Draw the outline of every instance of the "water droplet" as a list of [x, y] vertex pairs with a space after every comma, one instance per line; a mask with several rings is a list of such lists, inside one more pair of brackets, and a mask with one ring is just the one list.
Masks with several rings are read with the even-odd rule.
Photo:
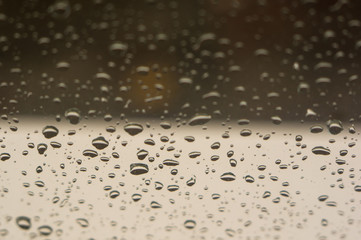
[[227, 181], [234, 181], [236, 178], [235, 174], [234, 174], [231, 172], [225, 172], [227, 173], [223, 173], [220, 178], [222, 179], [220, 180]]
[[163, 161], [163, 164], [166, 166], [175, 166], [179, 165], [179, 161], [171, 159], [167, 159]]
[[52, 138], [58, 135], [58, 131], [59, 132], [57, 128], [53, 126], [46, 126], [42, 131], [43, 134], [45, 138], [50, 139], [48, 138]]
[[245, 181], [249, 183], [253, 183], [255, 181], [253, 177], [249, 175], [245, 176]]
[[150, 205], [151, 207], [152, 208], [157, 209], [162, 208], [162, 205], [155, 201], [152, 201]]
[[356, 185], [354, 188], [355, 191], [357, 192], [361, 192], [361, 185]]
[[46, 225], [44, 225], [39, 227], [38, 226], [38, 230], [40, 234], [40, 235], [45, 236], [49, 236], [53, 231], [53, 230], [50, 226]]
[[148, 155], [149, 154], [148, 151], [147, 151], [143, 149], [137, 152], [137, 156], [139, 160], [144, 160]]
[[192, 229], [195, 228], [196, 224], [197, 223], [193, 220], [186, 220], [184, 223], [184, 227], [188, 229]]
[[83, 156], [85, 156], [93, 158], [99, 155], [98, 154], [95, 150], [93, 150], [87, 149], [83, 151]]
[[188, 142], [194, 142], [195, 140], [196, 139], [192, 136], [186, 136], [184, 139]]
[[189, 154], [190, 159], [191, 158], [195, 158], [201, 155], [201, 152], [195, 151], [191, 152]]
[[81, 227], [85, 227], [84, 228], [89, 226], [89, 224], [88, 220], [87, 220], [83, 218], [77, 218], [76, 221]]
[[0, 160], [5, 161], [9, 159], [10, 159], [11, 155], [8, 153], [1, 153], [0, 156]]
[[47, 149], [47, 145], [43, 143], [39, 143], [41, 144], [38, 144], [37, 149], [39, 154], [44, 154], [44, 153]]
[[147, 164], [141, 163], [133, 163], [131, 164], [130, 165], [130, 173], [134, 175], [138, 175], [148, 173], [149, 169]]
[[319, 133], [323, 131], [323, 127], [319, 125], [315, 125], [311, 127], [310, 130], [311, 133]]
[[114, 190], [109, 193], [109, 197], [113, 199], [117, 198], [120, 194], [120, 192], [116, 190]]
[[337, 120], [329, 120], [328, 122], [327, 120], [327, 125], [328, 129], [331, 134], [336, 135], [340, 133], [343, 129], [341, 121]]
[[141, 194], [136, 193], [132, 195], [132, 200], [136, 202], [140, 200], [141, 200], [142, 196]]
[[125, 124], [124, 129], [125, 131], [132, 136], [134, 136], [142, 132], [143, 130], [143, 129], [142, 125], [135, 123], [130, 123], [126, 125]]
[[31, 219], [25, 216], [21, 216], [16, 218], [16, 224], [22, 229], [26, 230], [30, 229], [32, 225], [31, 223]]
[[240, 135], [246, 137], [246, 136], [250, 136], [252, 133], [252, 131], [248, 129], [243, 129], [240, 133]]
[[68, 109], [65, 113], [65, 118], [72, 124], [78, 124], [80, 120], [80, 111], [76, 108], [70, 108], [72, 109]]
[[92, 145], [99, 150], [101, 150], [105, 148], [109, 145], [109, 142], [105, 140], [106, 139], [102, 136], [100, 136], [92, 140]]
[[314, 147], [312, 150], [313, 153], [317, 155], [329, 155], [331, 153], [330, 149], [320, 146], [316, 146], [318, 147]]
[[195, 116], [189, 120], [188, 124], [191, 126], [202, 125], [210, 121], [213, 118], [209, 115], [198, 115], [196, 116]]
[[180, 188], [179, 187], [178, 185], [169, 185], [167, 188], [167, 190], [171, 192], [176, 191]]

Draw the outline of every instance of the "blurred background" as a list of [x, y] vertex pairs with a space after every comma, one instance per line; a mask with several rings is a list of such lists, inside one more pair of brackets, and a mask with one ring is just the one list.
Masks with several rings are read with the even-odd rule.
[[333, 118], [344, 121], [360, 119], [360, 79], [361, 24], [359, 16], [361, 1], [279, 0], [275, 1], [259, 0], [216, 0], [162, 1], [153, 0], [135, 1], [110, 1], [104, 0], [82, 1], [54, 1], [26, 0], [20, 1], [0, 1], [0, 95], [1, 113], [14, 115], [63, 116], [68, 109], [75, 108], [84, 116], [110, 116], [188, 118], [196, 114], [208, 114], [215, 118], [244, 118], [262, 120], [278, 117], [284, 120], [302, 120], [311, 119], [324, 121]]

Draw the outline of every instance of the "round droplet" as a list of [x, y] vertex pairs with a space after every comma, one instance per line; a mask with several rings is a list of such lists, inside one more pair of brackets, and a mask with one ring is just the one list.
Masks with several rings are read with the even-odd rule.
[[167, 188], [168, 191], [173, 192], [178, 190], [179, 188], [179, 186], [177, 185], [169, 185]]
[[303, 138], [302, 135], [297, 135], [295, 138], [295, 140], [299, 142], [302, 141]]
[[184, 139], [188, 142], [194, 142], [195, 140], [196, 139], [192, 136], [186, 136]]
[[159, 202], [153, 201], [152, 201], [150, 205], [152, 209], [153, 208], [155, 209], [162, 208], [161, 204], [157, 203]]
[[311, 133], [319, 133], [323, 131], [323, 127], [319, 125], [315, 125], [311, 127], [310, 130]]
[[220, 178], [222, 179], [220, 180], [227, 181], [234, 181], [236, 178], [235, 174], [234, 174], [231, 172], [225, 172], [227, 173], [223, 173]]
[[109, 145], [109, 142], [105, 140], [106, 139], [102, 136], [100, 136], [92, 140], [92, 145], [99, 150], [101, 150], [105, 148]]
[[59, 132], [57, 128], [53, 126], [46, 126], [42, 131], [43, 134], [45, 138], [52, 138], [58, 135], [58, 131]]
[[210, 121], [213, 118], [209, 115], [199, 115], [197, 116], [196, 116], [190, 119], [188, 123], [191, 126], [202, 125]]
[[47, 145], [43, 143], [39, 143], [41, 144], [38, 144], [37, 149], [39, 154], [44, 154], [44, 153], [47, 149]]
[[255, 181], [253, 177], [249, 175], [245, 176], [245, 181], [249, 183], [253, 183]]
[[186, 182], [187, 186], [192, 186], [196, 183], [196, 179], [197, 178], [193, 177]]
[[54, 148], [61, 148], [62, 144], [61, 146], [61, 143], [53, 141], [49, 143], [51, 144], [50, 145]]
[[142, 196], [141, 194], [136, 193], [132, 195], [132, 200], [136, 202], [140, 200], [141, 200]]
[[361, 192], [361, 185], [356, 185], [354, 188], [355, 191], [357, 192]]
[[143, 163], [133, 163], [131, 164], [130, 165], [130, 173], [134, 175], [138, 175], [147, 173], [149, 170], [148, 165]]
[[98, 154], [95, 150], [93, 150], [87, 149], [83, 151], [83, 156], [85, 156], [93, 158], [99, 155]]
[[317, 155], [329, 155], [330, 153], [330, 149], [320, 146], [316, 146], [318, 147], [314, 147], [312, 150], [313, 153]]
[[197, 151], [192, 151], [194, 152], [190, 152], [189, 155], [190, 158], [195, 158], [201, 155], [201, 152]]
[[148, 155], [149, 154], [147, 150], [141, 149], [143, 150], [141, 150], [137, 152], [137, 156], [139, 160], [144, 160]]
[[244, 137], [249, 136], [252, 134], [252, 131], [248, 129], [243, 129], [240, 133], [241, 136], [246, 136]]
[[113, 199], [119, 196], [120, 194], [120, 192], [116, 190], [114, 190], [109, 193], [109, 197]]
[[143, 129], [142, 125], [135, 123], [130, 123], [126, 125], [125, 124], [124, 129], [125, 131], [132, 136], [134, 136], [142, 132], [143, 130]]
[[76, 221], [81, 227], [85, 227], [84, 228], [89, 226], [89, 224], [88, 220], [87, 220], [83, 218], [77, 218]]
[[71, 124], [75, 124], [79, 123], [80, 119], [80, 112], [79, 110], [75, 108], [70, 108], [72, 109], [68, 109], [65, 113], [65, 117]]
[[330, 133], [334, 135], [339, 134], [343, 129], [341, 121], [337, 120], [330, 120], [327, 122], [327, 126]]
[[53, 230], [50, 226], [46, 225], [44, 225], [39, 227], [38, 226], [38, 230], [40, 234], [40, 235], [45, 236], [49, 236], [53, 231]]
[[171, 159], [167, 159], [163, 161], [163, 164], [166, 166], [175, 166], [179, 165], [179, 161]]
[[31, 219], [25, 216], [21, 216], [16, 218], [16, 224], [22, 229], [26, 230], [30, 229], [32, 225], [31, 223]]
[[220, 143], [218, 142], [216, 142], [211, 145], [211, 149], [219, 149], [220, 147]]
[[11, 155], [8, 153], [1, 153], [0, 156], [0, 160], [5, 161], [9, 159], [10, 159]]
[[186, 220], [184, 223], [184, 227], [188, 229], [194, 229], [196, 225], [196, 222], [193, 220]]

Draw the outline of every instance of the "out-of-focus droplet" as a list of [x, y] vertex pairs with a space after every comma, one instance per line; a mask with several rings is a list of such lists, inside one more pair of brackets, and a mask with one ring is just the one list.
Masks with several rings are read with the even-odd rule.
[[25, 216], [21, 216], [16, 218], [16, 224], [22, 229], [26, 230], [30, 229], [32, 225], [31, 223], [31, 219]]
[[188, 229], [194, 229], [196, 225], [196, 222], [193, 220], [186, 220], [184, 223], [184, 227]]

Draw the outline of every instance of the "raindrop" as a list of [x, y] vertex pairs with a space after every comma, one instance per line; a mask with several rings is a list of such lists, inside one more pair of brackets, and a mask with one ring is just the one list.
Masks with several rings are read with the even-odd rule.
[[171, 159], [167, 159], [163, 161], [163, 164], [166, 166], [175, 166], [179, 165], [179, 161]]
[[319, 133], [323, 131], [323, 127], [319, 125], [315, 125], [311, 127], [310, 130], [311, 133]]
[[68, 109], [65, 113], [65, 118], [72, 124], [78, 124], [80, 120], [80, 111], [76, 108], [70, 108], [72, 109]]
[[193, 220], [186, 220], [184, 223], [184, 227], [188, 229], [192, 229], [195, 228], [196, 224], [197, 223]]
[[135, 123], [130, 123], [126, 125], [125, 124], [124, 129], [129, 135], [134, 136], [142, 132], [143, 130], [143, 129], [142, 125]]
[[148, 165], [143, 163], [133, 163], [131, 164], [130, 165], [130, 173], [134, 175], [138, 175], [147, 173], [149, 170]]
[[192, 151], [194, 152], [190, 152], [189, 155], [190, 158], [195, 158], [201, 155], [201, 152], [197, 151]]
[[340, 133], [343, 129], [341, 121], [337, 120], [329, 120], [328, 122], [327, 120], [327, 125], [328, 129], [331, 134], [336, 135]]
[[40, 234], [40, 235], [45, 236], [49, 236], [53, 231], [53, 230], [50, 226], [46, 225], [44, 225], [39, 227], [38, 226], [38, 230]]
[[120, 192], [116, 190], [114, 190], [109, 193], [109, 197], [113, 199], [117, 198], [120, 194]]
[[209, 115], [198, 115], [196, 116], [195, 116], [189, 120], [188, 124], [191, 126], [202, 125], [210, 121], [213, 118]]
[[31, 222], [30, 218], [29, 218], [25, 216], [21, 216], [16, 218], [16, 224], [22, 229], [26, 230], [30, 229], [32, 225]]
[[148, 151], [147, 151], [143, 149], [137, 152], [137, 156], [139, 160], [144, 160], [148, 155], [149, 154]]
[[43, 143], [39, 143], [41, 144], [38, 144], [37, 149], [39, 154], [44, 154], [44, 153], [47, 149], [47, 145]]
[[77, 218], [76, 221], [81, 227], [85, 227], [84, 228], [89, 226], [89, 224], [88, 220], [87, 220], [83, 218]]
[[244, 137], [249, 136], [252, 134], [252, 131], [248, 129], [243, 129], [240, 133], [241, 136], [246, 136]]
[[313, 153], [317, 155], [328, 155], [330, 154], [330, 150], [327, 148], [320, 146], [316, 146], [318, 147], [314, 147], [312, 150]]
[[0, 156], [0, 160], [5, 161], [9, 159], [10, 159], [11, 155], [8, 153], [1, 153]]
[[155, 201], [152, 201], [150, 205], [152, 209], [153, 208], [155, 209], [162, 208], [162, 205]]
[[61, 146], [61, 143], [53, 141], [49, 143], [51, 144], [50, 145], [54, 148], [61, 148], [62, 144]]
[[99, 155], [98, 154], [95, 150], [93, 150], [87, 149], [83, 151], [83, 156], [85, 156], [93, 158]]
[[245, 181], [249, 183], [253, 183], [255, 181], [253, 177], [249, 175], [245, 176]]
[[176, 191], [180, 188], [179, 187], [178, 185], [169, 185], [167, 188], [167, 190], [171, 192]]
[[109, 142], [105, 140], [103, 136], [100, 136], [92, 140], [92, 145], [99, 150], [101, 150], [105, 148], [109, 145]]
[[237, 178], [236, 177], [232, 172], [225, 172], [227, 173], [223, 173], [220, 178], [222, 179], [220, 180], [227, 181], [233, 181]]
[[196, 182], [196, 178], [194, 177], [190, 178], [192, 179], [187, 180], [186, 184], [188, 185], [186, 186], [193, 186]]
[[132, 200], [136, 202], [140, 200], [141, 200], [142, 196], [141, 194], [136, 193], [132, 195]]
[[186, 136], [184, 139], [188, 142], [194, 142], [195, 140], [196, 139], [192, 136]]
[[58, 131], [59, 132], [57, 128], [53, 126], [46, 126], [42, 131], [43, 134], [45, 138], [52, 138], [58, 135]]

